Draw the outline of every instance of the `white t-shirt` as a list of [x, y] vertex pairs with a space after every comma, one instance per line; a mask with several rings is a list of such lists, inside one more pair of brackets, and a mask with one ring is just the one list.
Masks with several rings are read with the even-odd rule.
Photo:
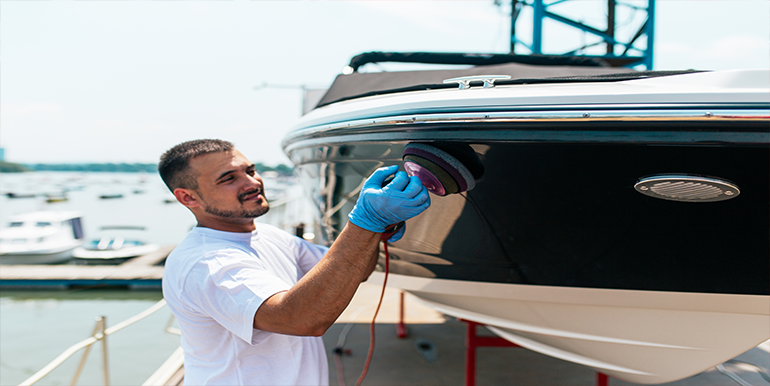
[[269, 225], [256, 223], [257, 230], [250, 233], [233, 233], [198, 227], [194, 228], [167, 258], [162, 283], [164, 297], [178, 321], [182, 335], [181, 343], [184, 353], [185, 385], [328, 385], [328, 366], [322, 339], [318, 337], [302, 337], [271, 333], [253, 328], [253, 317], [263, 301], [280, 291], [288, 290], [306, 273], [319, 262], [328, 249], [308, 242]]

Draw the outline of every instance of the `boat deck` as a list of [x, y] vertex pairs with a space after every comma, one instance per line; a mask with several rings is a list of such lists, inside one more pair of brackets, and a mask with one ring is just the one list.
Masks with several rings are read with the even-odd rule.
[[164, 267], [162, 263], [175, 246], [170, 245], [161, 247], [158, 251], [145, 255], [137, 257], [119, 265], [6, 265], [0, 266], [0, 288], [8, 289], [55, 288], [88, 287], [110, 287], [136, 289], [160, 289]]

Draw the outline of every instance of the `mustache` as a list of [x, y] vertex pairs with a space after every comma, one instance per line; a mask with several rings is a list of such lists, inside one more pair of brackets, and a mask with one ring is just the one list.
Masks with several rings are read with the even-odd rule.
[[264, 194], [263, 189], [259, 188], [249, 191], [245, 192], [238, 195], [238, 198], [241, 203], [243, 203], [244, 199], [248, 196], [257, 193], [261, 193], [263, 196], [264, 198]]

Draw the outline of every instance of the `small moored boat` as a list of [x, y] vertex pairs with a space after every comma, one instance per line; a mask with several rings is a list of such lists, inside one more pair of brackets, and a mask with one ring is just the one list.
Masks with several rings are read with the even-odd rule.
[[47, 194], [46, 196], [46, 200], [44, 200], [48, 203], [53, 203], [64, 202], [68, 201], [68, 197], [64, 194]]
[[77, 212], [51, 211], [41, 211], [11, 217], [8, 225], [0, 230], [0, 264], [49, 264], [66, 262], [71, 258], [73, 250], [82, 244], [84, 238], [81, 214]]
[[36, 194], [28, 193], [19, 193], [9, 192], [5, 194], [7, 197], [12, 199], [23, 198], [32, 198], [36, 197]]
[[108, 235], [105, 233], [101, 238], [92, 240], [80, 247], [76, 248], [73, 252], [73, 260], [76, 264], [99, 265], [114, 265], [122, 263], [130, 259], [156, 251], [160, 248], [158, 244], [147, 243], [139, 239], [123, 237], [127, 231], [131, 230], [144, 231], [145, 227], [125, 226], [107, 226], [101, 228], [102, 231], [113, 230], [119, 231], [121, 235]]

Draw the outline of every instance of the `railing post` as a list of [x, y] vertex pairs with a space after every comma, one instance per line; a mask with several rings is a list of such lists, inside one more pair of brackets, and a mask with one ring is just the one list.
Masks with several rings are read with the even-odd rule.
[[103, 367], [104, 385], [109, 386], [110, 384], [109, 380], [108, 359], [107, 341], [106, 326], [106, 316], [102, 316], [100, 322], [100, 330], [102, 343], [103, 357]]
[[[71, 386], [75, 386], [81, 374], [84, 367], [89, 354], [93, 344], [88, 344], [85, 348], [83, 355], [79, 363], [72, 380], [70, 384]], [[103, 334], [104, 329], [99, 327], [101, 323], [103, 317], [96, 317], [96, 324], [92, 333], [90, 336], [98, 340], [99, 338], [99, 334]]]

